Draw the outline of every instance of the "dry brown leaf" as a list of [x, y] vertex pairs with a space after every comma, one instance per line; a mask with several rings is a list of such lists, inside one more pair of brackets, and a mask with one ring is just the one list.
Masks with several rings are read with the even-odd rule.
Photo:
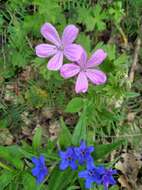
[[124, 175], [120, 175], [120, 178], [119, 176], [118, 181], [121, 185], [121, 187], [124, 187], [128, 190], [132, 190], [132, 189]]
[[137, 190], [136, 188], [137, 178], [139, 171], [140, 167], [141, 169], [142, 163], [141, 164], [140, 159], [133, 153], [123, 153], [121, 156], [121, 160], [120, 160], [116, 163], [115, 168], [121, 171], [124, 176], [124, 178], [126, 182], [124, 183], [123, 177], [122, 180], [120, 177], [120, 182], [122, 186], [125, 184], [130, 184], [132, 186], [132, 190]]
[[12, 135], [7, 128], [2, 128], [4, 129], [0, 129], [0, 145], [11, 145], [12, 144], [14, 139]]

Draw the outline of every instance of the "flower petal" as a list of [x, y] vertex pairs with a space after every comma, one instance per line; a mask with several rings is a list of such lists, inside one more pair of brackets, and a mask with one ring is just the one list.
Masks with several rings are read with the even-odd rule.
[[58, 46], [62, 45], [61, 44], [61, 41], [57, 31], [56, 30], [54, 26], [49, 23], [45, 23], [41, 28], [41, 33], [44, 37], [46, 39], [50, 42]]
[[72, 25], [69, 25], [64, 29], [62, 37], [62, 41], [63, 45], [71, 44], [77, 37], [79, 31], [77, 27], [76, 26], [71, 24]]
[[37, 176], [39, 173], [39, 169], [41, 168], [38, 167], [36, 167], [32, 169], [32, 174], [33, 176]]
[[72, 169], [72, 170], [76, 170], [77, 168], [77, 166], [74, 160], [73, 163], [72, 161], [70, 165]]
[[59, 70], [61, 67], [63, 63], [63, 53], [61, 52], [59, 52], [53, 56], [49, 61], [47, 67], [49, 70]]
[[94, 146], [89, 146], [88, 149], [90, 153], [94, 151]]
[[39, 161], [36, 157], [32, 157], [31, 159], [32, 161], [35, 165], [39, 165]]
[[93, 54], [89, 60], [88, 60], [87, 64], [87, 68], [90, 68], [98, 65], [102, 63], [107, 56], [107, 53], [102, 50], [103, 49], [99, 49], [94, 53]]
[[59, 156], [63, 159], [65, 159], [66, 153], [62, 151], [59, 151]]
[[87, 178], [88, 176], [88, 172], [85, 170], [80, 172], [79, 171], [78, 176], [81, 178]]
[[45, 165], [45, 159], [43, 155], [40, 155], [39, 159], [41, 164], [44, 165]]
[[80, 59], [82, 52], [82, 47], [80, 45], [74, 44], [69, 44], [71, 45], [67, 45], [64, 49], [64, 54], [67, 59], [71, 61], [78, 61]]
[[109, 178], [109, 182], [111, 185], [115, 185], [116, 183], [115, 178], [114, 180], [113, 176], [110, 176]]
[[41, 44], [39, 45], [38, 45], [35, 47], [36, 51], [36, 55], [39, 57], [44, 58], [49, 57], [53, 55], [57, 52], [57, 50], [56, 46], [47, 44]]
[[85, 50], [83, 49], [80, 59], [78, 62], [78, 63], [81, 67], [82, 68], [86, 68], [87, 60], [87, 54]]
[[68, 166], [68, 162], [62, 161], [61, 161], [59, 166], [60, 170], [65, 170]]
[[62, 77], [66, 79], [74, 76], [79, 73], [80, 69], [80, 67], [78, 65], [74, 64], [66, 64], [62, 66], [60, 70], [60, 73]]
[[85, 93], [87, 91], [88, 87], [88, 81], [86, 76], [84, 72], [80, 72], [77, 78], [75, 89], [76, 93], [81, 93], [81, 92]]
[[85, 183], [85, 187], [88, 189], [91, 189], [92, 185], [92, 181], [88, 179], [87, 179]]
[[102, 72], [102, 71], [94, 69], [87, 69], [86, 74], [88, 78], [89, 78], [91, 82], [97, 85], [102, 84], [104, 84], [105, 83], [107, 78], [105, 74], [105, 73]]
[[38, 177], [37, 178], [37, 184], [43, 183], [41, 182], [43, 181], [45, 177], [44, 173], [40, 173]]
[[85, 149], [87, 147], [85, 141], [82, 140], [80, 143], [80, 149]]

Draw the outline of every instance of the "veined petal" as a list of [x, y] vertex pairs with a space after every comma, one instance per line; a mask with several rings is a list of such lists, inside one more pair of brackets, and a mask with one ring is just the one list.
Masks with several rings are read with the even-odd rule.
[[59, 35], [54, 26], [49, 23], [45, 23], [41, 28], [41, 33], [44, 37], [46, 39], [50, 42], [58, 46], [62, 45], [61, 44], [61, 41]]
[[60, 73], [62, 77], [66, 79], [74, 76], [79, 73], [80, 69], [80, 67], [78, 65], [74, 64], [66, 64], [62, 66], [60, 70]]
[[36, 55], [39, 57], [44, 58], [49, 57], [53, 55], [57, 52], [57, 50], [56, 46], [47, 44], [41, 44], [39, 45], [38, 45], [35, 47], [36, 51]]
[[63, 53], [61, 52], [57, 52], [49, 61], [47, 67], [49, 70], [59, 70], [61, 67], [63, 63]]
[[102, 71], [95, 69], [87, 69], [86, 71], [86, 75], [90, 80], [93, 84], [99, 85], [100, 84], [104, 84], [105, 83], [107, 78], [105, 74], [105, 73], [102, 72]]
[[78, 64], [79, 64], [81, 68], [86, 68], [87, 60], [87, 54], [85, 50], [83, 49], [82, 53], [80, 57], [80, 61], [79, 59]]
[[76, 93], [82, 93], [80, 92], [85, 93], [87, 91], [88, 87], [88, 81], [86, 76], [84, 72], [80, 72], [77, 78], [75, 89]]
[[62, 37], [62, 41], [63, 45], [71, 44], [76, 38], [78, 34], [79, 30], [78, 29], [76, 26], [71, 24], [72, 25], [69, 25], [64, 29]]
[[80, 45], [74, 44], [69, 44], [71, 45], [67, 45], [64, 49], [64, 54], [67, 59], [71, 61], [78, 61], [80, 59], [82, 52], [82, 47]]
[[98, 65], [102, 63], [107, 56], [107, 53], [102, 50], [103, 49], [99, 49], [94, 53], [93, 53], [91, 57], [88, 61], [87, 64], [87, 68], [90, 68]]

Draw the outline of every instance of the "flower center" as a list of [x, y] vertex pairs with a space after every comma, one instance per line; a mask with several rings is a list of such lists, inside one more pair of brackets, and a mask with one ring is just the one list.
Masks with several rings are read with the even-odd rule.
[[62, 45], [61, 45], [57, 47], [58, 51], [63, 51], [64, 50], [64, 46]]
[[65, 159], [69, 162], [70, 162], [74, 159], [70, 156], [69, 156]]
[[86, 150], [81, 150], [81, 155], [84, 157], [86, 154]]
[[88, 175], [91, 177], [94, 177], [96, 174], [95, 169], [90, 170], [88, 171]]

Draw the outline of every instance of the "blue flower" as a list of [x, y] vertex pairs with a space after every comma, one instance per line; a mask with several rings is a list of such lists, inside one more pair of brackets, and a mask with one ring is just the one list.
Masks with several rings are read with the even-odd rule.
[[37, 183], [38, 184], [39, 184], [44, 180], [48, 173], [48, 170], [45, 164], [45, 160], [44, 156], [41, 155], [39, 158], [33, 157], [32, 158], [32, 162], [33, 162], [35, 166], [36, 167], [32, 169], [32, 175], [36, 177]]
[[87, 147], [85, 142], [83, 141], [81, 141], [80, 147], [75, 147], [74, 149], [77, 156], [77, 157], [79, 164], [83, 164], [85, 162], [92, 162], [93, 163], [94, 162], [92, 156], [91, 158], [91, 154], [94, 150], [94, 147], [93, 146], [89, 146]]
[[61, 170], [65, 170], [67, 167], [71, 167], [73, 170], [77, 169], [77, 165], [76, 162], [77, 158], [75, 153], [73, 147], [69, 147], [65, 152], [61, 151], [59, 151], [59, 155], [61, 159], [60, 166], [59, 166]]
[[109, 185], [115, 185], [116, 183], [115, 178], [114, 180], [113, 175], [117, 174], [117, 171], [112, 169], [104, 169], [104, 172], [102, 176], [102, 184], [104, 185], [104, 189], [107, 190], [108, 190]]
[[86, 188], [90, 189], [92, 187], [92, 183], [94, 183], [101, 184], [102, 180], [101, 179], [101, 174], [105, 173], [104, 172], [104, 171], [103, 167], [98, 167], [94, 166], [91, 162], [90, 165], [88, 162], [87, 164], [87, 169], [83, 171], [79, 172], [79, 174], [78, 174], [80, 178], [84, 178], [86, 179], [85, 186]]

